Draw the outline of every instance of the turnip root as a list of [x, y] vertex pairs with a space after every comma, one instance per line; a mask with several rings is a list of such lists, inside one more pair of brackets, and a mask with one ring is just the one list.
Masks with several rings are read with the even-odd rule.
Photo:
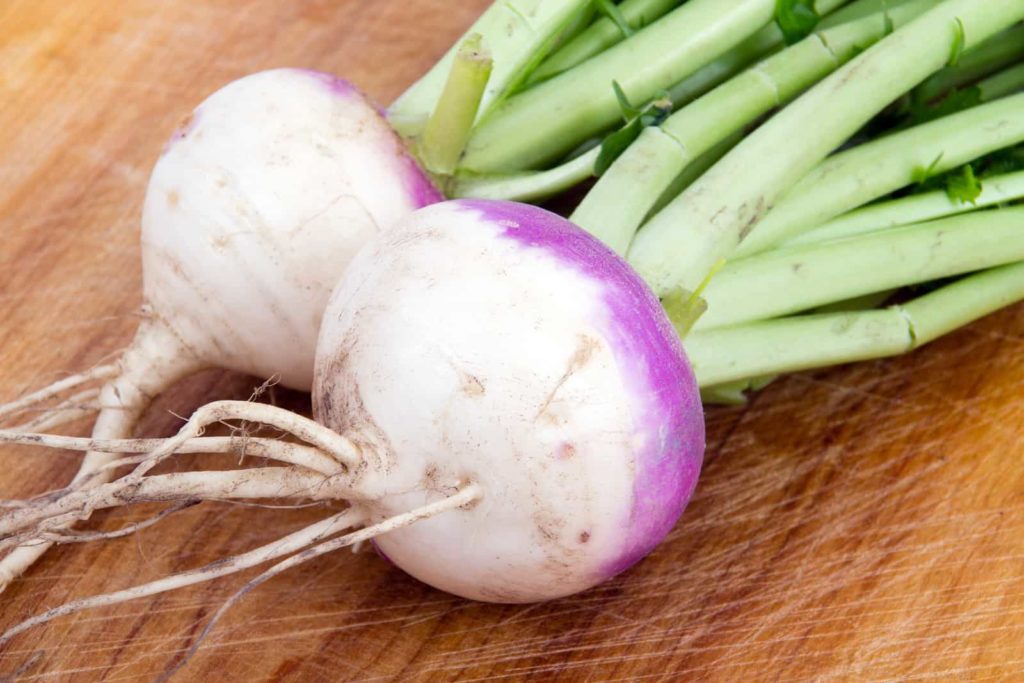
[[[703, 414], [696, 383], [676, 333], [656, 298], [622, 259], [572, 223], [540, 208], [497, 201], [459, 200], [422, 208], [375, 238], [356, 256], [327, 305], [317, 349], [313, 407], [318, 423], [273, 406], [224, 400], [200, 408], [176, 437], [161, 443], [130, 474], [103, 486], [65, 491], [30, 501], [0, 519], [0, 538], [49, 532], [97, 508], [154, 500], [178, 503], [226, 499], [345, 500], [350, 514], [320, 523], [263, 548], [177, 577], [60, 607], [21, 625], [4, 636], [76, 609], [120, 601], [224, 575], [305, 548], [255, 581], [335, 548], [371, 538], [391, 561], [422, 581], [455, 594], [484, 601], [518, 603], [552, 599], [584, 590], [628, 568], [654, 548], [674, 525], [694, 489], [704, 450]], [[207, 424], [237, 419], [271, 424], [313, 446], [326, 458], [300, 462], [301, 451], [282, 466], [225, 471], [148, 474], [160, 461], [193, 444]], [[333, 534], [350, 525], [367, 525], [363, 531], [326, 541], [325, 524]]]
[[[331, 290], [356, 250], [368, 239], [414, 209], [442, 198], [379, 112], [351, 85], [326, 73], [295, 69], [280, 69], [250, 75], [220, 89], [198, 106], [168, 141], [150, 179], [142, 215], [144, 319], [133, 342], [120, 360], [120, 374], [102, 389], [93, 436], [100, 440], [126, 438], [152, 397], [184, 376], [205, 367], [222, 367], [263, 377], [277, 376], [283, 385], [308, 391], [312, 379], [314, 351], [321, 313]], [[0, 563], [0, 590], [47, 549], [40, 544], [18, 549]], [[88, 453], [76, 481], [80, 482], [112, 457], [108, 453]], [[52, 419], [22, 425], [37, 432], [53, 425]], [[52, 387], [29, 400], [53, 395]], [[64, 379], [62, 388], [79, 385]], [[86, 379], [104, 376], [93, 372]]]

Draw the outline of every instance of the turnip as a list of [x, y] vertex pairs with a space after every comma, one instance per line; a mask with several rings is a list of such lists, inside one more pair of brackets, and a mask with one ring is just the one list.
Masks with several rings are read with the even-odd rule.
[[[465, 200], [439, 203], [413, 213], [391, 231], [375, 236], [351, 264], [327, 306], [317, 350], [313, 405], [318, 424], [269, 405], [233, 402], [213, 403], [199, 410], [177, 436], [161, 446], [132, 473], [113, 483], [34, 501], [0, 520], [0, 534], [7, 538], [44, 532], [87, 510], [150, 500], [175, 501], [263, 497], [349, 500], [350, 510], [256, 551], [181, 576], [64, 607], [25, 623], [24, 627], [79, 608], [131, 598], [222, 575], [312, 545], [301, 558], [374, 536], [383, 554], [412, 575], [460, 596], [495, 602], [531, 602], [576, 593], [626, 569], [650, 551], [673, 526], [696, 484], [704, 447], [703, 415], [696, 384], [676, 333], [659, 302], [620, 257], [568, 221], [537, 207], [503, 202]], [[196, 437], [207, 423], [240, 417], [284, 428], [331, 456], [318, 462], [295, 456], [286, 467], [144, 476], [158, 461]], [[326, 541], [347, 527], [363, 524], [367, 531]], [[460, 268], [440, 272], [437, 263], [461, 263]]]
[[[216, 91], [192, 112], [167, 143], [152, 172], [143, 209], [141, 234], [144, 290], [143, 322], [117, 367], [103, 366], [12, 404], [12, 410], [70, 388], [84, 380], [113, 378], [98, 396], [103, 409], [96, 419], [93, 437], [100, 440], [130, 437], [136, 422], [151, 398], [184, 376], [205, 367], [223, 367], [266, 378], [277, 377], [283, 385], [307, 391], [311, 386], [314, 350], [322, 311], [330, 292], [354, 253], [365, 241], [407, 213], [442, 198], [380, 113], [352, 85], [329, 74], [297, 69], [280, 69], [249, 75]], [[0, 590], [47, 548], [46, 544], [19, 547], [0, 562]], [[75, 482], [103, 480], [90, 475], [112, 458], [106, 453], [88, 453]], [[46, 422], [26, 424], [26, 428], [45, 428]]]
[[[482, 497], [471, 513], [445, 516], [381, 537], [377, 543], [391, 560], [421, 580], [456, 594], [482, 600], [523, 603], [575, 593], [616, 573], [649, 552], [670, 529], [695, 485], [703, 448], [703, 420], [696, 387], [676, 334], [657, 300], [630, 268], [603, 245], [564, 219], [528, 205], [463, 199], [417, 211], [395, 231], [360, 254], [328, 305], [317, 353], [314, 411], [317, 420], [341, 434], [357, 434], [373, 457], [363, 485], [381, 492], [376, 500], [363, 503], [376, 521], [430, 502], [454, 480], [480, 485]], [[458, 262], [458, 270], [440, 274], [437, 263]]]

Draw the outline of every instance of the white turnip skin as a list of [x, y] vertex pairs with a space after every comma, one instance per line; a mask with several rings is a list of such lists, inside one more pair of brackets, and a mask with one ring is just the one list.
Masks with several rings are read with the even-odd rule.
[[328, 74], [296, 69], [280, 69], [247, 76], [222, 88], [197, 107], [168, 143], [151, 176], [142, 215], [142, 248], [145, 300], [170, 326], [193, 355], [207, 364], [265, 377], [276, 375], [285, 386], [309, 391], [320, 318], [328, 297], [352, 256], [368, 239], [413, 210], [442, 199], [377, 110], [351, 85]]
[[359, 445], [367, 461], [358, 475], [359, 487], [369, 499], [354, 504], [375, 522], [453, 494], [453, 481], [480, 486], [481, 498], [473, 508], [453, 511], [377, 538], [378, 548], [395, 564], [426, 583], [463, 597], [492, 602], [533, 602], [575, 593], [618, 573], [648, 553], [673, 526], [696, 484], [704, 447], [703, 415], [696, 384], [676, 334], [661, 306], [637, 275], [612, 251], [564, 219], [536, 207], [505, 202], [462, 200], [437, 204], [415, 212], [367, 246], [352, 263], [326, 309], [317, 351], [314, 408], [316, 419]]
[[[98, 440], [130, 437], [135, 424], [152, 397], [187, 374], [208, 367], [222, 367], [266, 378], [276, 377], [287, 387], [310, 390], [319, 320], [330, 293], [352, 257], [365, 242], [413, 210], [442, 198], [378, 110], [350, 84], [329, 74], [299, 69], [278, 69], [254, 74], [228, 84], [204, 100], [171, 136], [152, 172], [142, 214], [144, 317], [135, 338], [121, 359], [120, 375], [102, 389], [98, 403], [107, 407], [98, 414], [92, 436]], [[0, 590], [46, 550], [46, 544], [19, 547], [0, 562]], [[92, 473], [114, 456], [90, 451], [75, 481], [103, 482]]]

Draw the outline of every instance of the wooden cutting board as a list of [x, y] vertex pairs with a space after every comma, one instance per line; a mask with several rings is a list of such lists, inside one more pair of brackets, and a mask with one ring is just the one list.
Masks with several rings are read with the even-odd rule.
[[[1024, 664], [1024, 306], [998, 313], [909, 357], [792, 377], [761, 392], [747, 407], [709, 410], [709, 457], [696, 497], [670, 537], [653, 555], [625, 574], [583, 595], [543, 605], [499, 606], [465, 602], [419, 584], [370, 553], [337, 552], [280, 577], [254, 591], [221, 622], [175, 679], [196, 681], [479, 680], [1022, 680]], [[2, 0], [0, 18], [0, 401], [109, 358], [130, 339], [141, 294], [137, 226], [148, 170], [176, 122], [213, 89], [243, 74], [273, 66], [300, 65], [341, 73], [386, 103], [429, 66], [486, 5], [485, 0], [174, 0]], [[68, 599], [124, 587], [253, 547], [323, 515], [320, 509], [274, 510], [210, 504], [184, 511], [127, 539], [59, 547], [0, 597], [0, 628]], [[61, 619], [19, 637], [0, 651], [0, 675], [24, 680], [149, 681], [178, 663], [208, 617], [251, 573], [145, 600]], [[75, 455], [9, 447], [0, 450], [0, 497], [22, 497], [66, 483], [78, 462]], [[142, 428], [148, 434], [171, 434], [187, 412], [210, 398], [245, 398], [257, 380], [212, 371], [182, 384], [160, 400]], [[110, 530], [145, 515], [145, 509], [96, 515], [96, 527]], [[278, 393], [282, 404], [308, 410], [307, 397]]]

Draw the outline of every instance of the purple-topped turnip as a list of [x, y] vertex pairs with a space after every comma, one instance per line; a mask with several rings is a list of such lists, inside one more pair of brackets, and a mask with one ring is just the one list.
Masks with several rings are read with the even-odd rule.
[[497, 201], [465, 200], [441, 203], [413, 213], [393, 231], [374, 241], [355, 259], [327, 307], [317, 353], [314, 410], [317, 420], [360, 444], [366, 463], [359, 473], [361, 487], [375, 494], [361, 503], [371, 521], [381, 520], [427, 503], [450, 491], [454, 482], [477, 483], [481, 498], [472, 510], [440, 517], [382, 536], [376, 543], [393, 562], [423, 581], [464, 597], [501, 602], [537, 601], [577, 592], [627, 567], [652, 550], [673, 525], [695, 485], [703, 451], [703, 415], [696, 386], [676, 333], [657, 300], [626, 263], [594, 238], [561, 217], [532, 206]]

